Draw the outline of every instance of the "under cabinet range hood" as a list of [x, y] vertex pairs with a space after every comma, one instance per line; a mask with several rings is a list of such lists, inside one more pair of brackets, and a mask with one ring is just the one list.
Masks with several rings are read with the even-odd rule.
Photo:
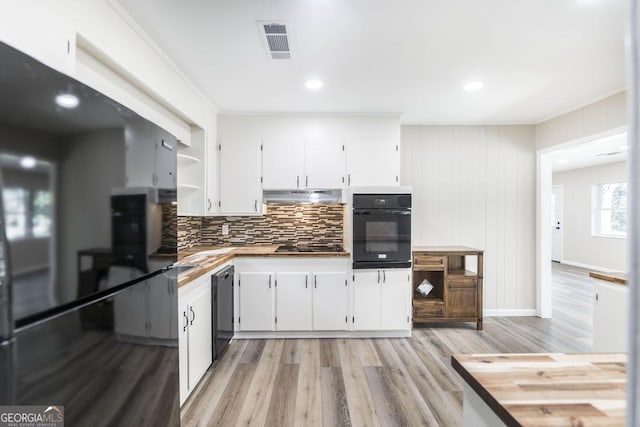
[[309, 203], [321, 204], [336, 203], [344, 203], [342, 190], [264, 190], [263, 195], [265, 203], [284, 204]]

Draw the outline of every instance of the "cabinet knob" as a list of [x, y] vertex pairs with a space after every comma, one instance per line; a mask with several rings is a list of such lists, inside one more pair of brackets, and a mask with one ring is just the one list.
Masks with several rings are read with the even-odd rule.
[[595, 298], [596, 302], [597, 301], [599, 300], [599, 296], [598, 293], [596, 293]]

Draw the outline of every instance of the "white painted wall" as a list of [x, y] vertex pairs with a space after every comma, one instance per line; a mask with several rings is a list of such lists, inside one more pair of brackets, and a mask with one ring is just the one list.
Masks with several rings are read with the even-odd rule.
[[562, 262], [588, 266], [595, 268], [619, 271], [626, 271], [627, 240], [619, 238], [595, 236], [591, 234], [592, 210], [592, 189], [594, 184], [627, 180], [627, 170], [626, 161], [556, 173], [553, 174], [553, 185], [562, 185], [564, 198], [563, 257]]
[[627, 122], [626, 110], [626, 92], [623, 91], [588, 105], [550, 119], [536, 125], [535, 132], [536, 148], [541, 149], [568, 142], [600, 133], [612, 129], [625, 126]]
[[401, 185], [413, 186], [413, 206], [412, 239], [414, 244], [427, 245], [464, 245], [485, 249], [484, 304], [486, 314], [533, 314], [536, 307], [535, 268], [535, 145], [533, 126], [401, 126]]
[[537, 151], [536, 194], [536, 224], [538, 232], [536, 238], [536, 260], [537, 300], [538, 314], [543, 317], [551, 317], [551, 283], [552, 279], [551, 264], [551, 230], [549, 226], [551, 219], [551, 196], [552, 168], [551, 159], [549, 153], [560, 147], [590, 141], [624, 132], [627, 123], [626, 92], [624, 91], [588, 105], [550, 119], [535, 126], [535, 143]]

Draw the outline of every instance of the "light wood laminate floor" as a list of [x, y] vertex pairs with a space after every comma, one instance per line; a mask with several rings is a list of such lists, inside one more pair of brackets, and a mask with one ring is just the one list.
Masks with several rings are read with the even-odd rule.
[[414, 330], [411, 339], [335, 339], [239, 340], [231, 343], [227, 352], [205, 376], [182, 410], [182, 425], [259, 426], [424, 426], [459, 426], [462, 422], [462, 382], [450, 365], [450, 355], [460, 353], [579, 352], [591, 351], [594, 279], [588, 278], [588, 270], [553, 264], [553, 320], [533, 317], [485, 318], [484, 331], [476, 331], [474, 323], [431, 326]]

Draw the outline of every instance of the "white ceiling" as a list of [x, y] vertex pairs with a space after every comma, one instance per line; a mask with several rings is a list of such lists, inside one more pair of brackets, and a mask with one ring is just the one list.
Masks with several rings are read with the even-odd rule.
[[621, 134], [573, 146], [555, 151], [549, 155], [552, 160], [552, 169], [554, 173], [592, 166], [623, 161], [626, 161], [628, 145], [626, 132]]
[[[117, 0], [128, 13], [221, 112], [400, 112], [402, 123], [535, 123], [619, 91], [625, 87], [624, 32], [626, 24], [626, 1], [621, 0], [283, 0], [187, 1], [163, 0]], [[270, 60], [255, 24], [259, 21], [286, 20], [291, 27], [292, 60]], [[483, 79], [486, 87], [470, 94], [462, 89], [465, 83], [475, 79]], [[305, 89], [304, 82], [310, 78], [322, 79], [324, 87], [315, 93]]]

